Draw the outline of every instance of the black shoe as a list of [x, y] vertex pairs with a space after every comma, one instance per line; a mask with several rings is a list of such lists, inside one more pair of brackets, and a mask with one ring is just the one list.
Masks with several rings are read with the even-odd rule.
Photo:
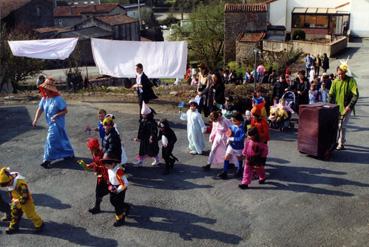
[[97, 214], [101, 212], [100, 208], [95, 207], [88, 210], [91, 214]]
[[5, 231], [6, 234], [10, 235], [15, 233], [19, 231], [20, 230], [16, 227], [14, 228], [7, 228]]
[[228, 179], [228, 176], [226, 172], [223, 172], [217, 175], [219, 179], [220, 178], [224, 180]]
[[266, 179], [261, 179], [263, 180], [259, 180], [259, 184], [265, 184]]
[[44, 230], [45, 223], [43, 222], [41, 226], [36, 228], [35, 229], [35, 233], [39, 233], [42, 232], [43, 228]]
[[49, 161], [45, 161], [41, 164], [39, 165], [46, 169], [52, 168], [51, 167], [51, 162]]
[[248, 185], [244, 184], [239, 184], [238, 187], [243, 190], [248, 189]]
[[125, 224], [124, 223], [125, 216], [123, 216], [122, 219], [115, 221], [113, 225], [115, 227], [119, 227]]
[[205, 171], [209, 171], [211, 166], [212, 165], [208, 164], [204, 166], [202, 166], [202, 169]]

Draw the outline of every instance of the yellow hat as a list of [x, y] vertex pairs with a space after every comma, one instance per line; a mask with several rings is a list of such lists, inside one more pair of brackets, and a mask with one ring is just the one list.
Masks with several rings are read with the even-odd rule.
[[103, 124], [104, 126], [109, 125], [114, 125], [113, 118], [109, 117], [105, 118], [104, 117]]
[[2, 168], [0, 171], [0, 184], [5, 184], [10, 182], [11, 178], [11, 176], [8, 169], [6, 168]]

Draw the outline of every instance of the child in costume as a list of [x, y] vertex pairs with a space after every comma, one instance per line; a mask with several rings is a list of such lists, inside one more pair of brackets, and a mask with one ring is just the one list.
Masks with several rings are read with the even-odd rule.
[[173, 169], [175, 161], [179, 161], [178, 160], [172, 153], [175, 144], [177, 140], [177, 138], [173, 130], [170, 128], [169, 123], [166, 119], [162, 119], [159, 123], [159, 135], [158, 140], [161, 140], [162, 144], [162, 158], [164, 159], [165, 163], [165, 169], [164, 174], [169, 174], [170, 169]]
[[252, 106], [255, 107], [259, 108], [261, 111], [261, 113], [262, 117], [266, 118], [267, 116], [266, 110], [265, 107], [265, 100], [263, 96], [262, 95], [262, 87], [258, 86], [255, 91], [254, 98], [253, 96], [252, 102]]
[[261, 109], [257, 107], [254, 106], [251, 111], [252, 117], [251, 123], [251, 127], [256, 127], [258, 131], [259, 137], [261, 142], [266, 143], [270, 140], [269, 131], [269, 127], [267, 122], [265, 118], [263, 117], [262, 116]]
[[205, 133], [207, 128], [206, 127], [202, 118], [201, 114], [197, 111], [198, 104], [196, 101], [192, 100], [189, 103], [189, 105], [190, 109], [184, 114], [181, 117], [182, 120], [187, 120], [187, 138], [188, 138], [190, 154], [196, 155], [197, 154], [201, 155], [203, 152], [205, 148], [205, 144], [204, 137], [203, 133]]
[[245, 162], [242, 182], [238, 187], [242, 189], [247, 189], [249, 184], [250, 184], [253, 177], [254, 169], [259, 177], [259, 184], [264, 184], [266, 179], [264, 165], [265, 167], [265, 162], [268, 152], [268, 147], [266, 143], [260, 142], [258, 131], [254, 126], [248, 130], [248, 136], [246, 140], [244, 149], [242, 153], [246, 157]]
[[114, 125], [113, 119], [110, 117], [108, 117], [103, 120], [103, 124], [105, 132], [105, 136], [104, 138], [102, 147], [104, 155], [106, 155], [120, 161], [121, 163], [122, 150], [121, 141], [120, 137], [115, 128]]
[[208, 159], [207, 165], [202, 168], [209, 171], [212, 164], [219, 164], [224, 162], [224, 157], [226, 152], [227, 146], [226, 147], [228, 137], [226, 135], [227, 131], [231, 125], [231, 121], [223, 117], [221, 112], [217, 111], [213, 111], [210, 115], [210, 119], [212, 123], [212, 129], [211, 133], [209, 137], [209, 141], [212, 145], [210, 153]]
[[10, 207], [8, 203], [4, 201], [1, 195], [0, 193], [0, 211], [6, 214], [1, 218], [1, 221], [6, 222], [6, 221], [10, 221], [11, 219], [10, 211]]
[[101, 142], [102, 144], [105, 136], [105, 131], [103, 125], [103, 120], [104, 120], [107, 113], [106, 112], [104, 109], [100, 109], [98, 113], [98, 117], [99, 119], [97, 128], [94, 128], [96, 129], [94, 130], [99, 132], [100, 140], [101, 138]]
[[244, 147], [244, 140], [245, 136], [244, 127], [242, 124], [243, 120], [242, 114], [238, 112], [234, 112], [231, 119], [232, 124], [227, 132], [228, 141], [227, 142], [227, 147], [224, 161], [224, 165], [223, 172], [217, 175], [220, 179], [228, 179], [228, 171], [231, 158], [232, 159], [237, 158], [238, 163], [238, 167], [236, 175], [237, 177], [242, 175], [242, 151]]
[[113, 225], [114, 227], [118, 227], [124, 224], [125, 217], [126, 217], [129, 211], [129, 205], [125, 203], [125, 195], [127, 190], [128, 182], [123, 169], [119, 164], [119, 160], [113, 159], [106, 155], [104, 155], [102, 162], [108, 170], [109, 183], [110, 201], [113, 206], [114, 206], [116, 215], [115, 217], [116, 221]]
[[83, 160], [78, 162], [86, 169], [95, 171], [97, 178], [97, 182], [95, 191], [95, 195], [96, 199], [94, 207], [89, 209], [89, 213], [96, 214], [101, 212], [100, 206], [103, 197], [109, 193], [108, 186], [108, 182], [109, 180], [107, 168], [102, 164], [101, 160], [104, 154], [102, 150], [99, 145], [99, 142], [97, 138], [89, 138], [87, 142], [87, 148], [91, 151], [92, 157], [92, 162], [89, 164], [85, 164]]
[[137, 157], [135, 164], [139, 166], [143, 165], [143, 162], [146, 156], [154, 158], [154, 160], [151, 165], [155, 166], [159, 164], [159, 159], [158, 152], [159, 154], [158, 137], [158, 129], [156, 121], [154, 119], [154, 110], [147, 106], [147, 105], [144, 101], [142, 105], [141, 114], [142, 118], [140, 120], [140, 124], [136, 140], [140, 142], [139, 153]]
[[11, 172], [6, 168], [2, 168], [0, 171], [0, 187], [6, 187], [10, 193], [11, 197], [11, 218], [9, 226], [5, 233], [10, 234], [16, 233], [19, 229], [19, 225], [23, 212], [32, 222], [37, 232], [41, 231], [44, 227], [44, 223], [38, 214], [36, 213], [34, 204], [31, 193], [26, 182], [23, 177], [17, 172]]

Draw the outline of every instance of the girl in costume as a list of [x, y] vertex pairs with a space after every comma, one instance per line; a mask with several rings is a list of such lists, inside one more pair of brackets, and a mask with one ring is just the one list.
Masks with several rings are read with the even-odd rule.
[[51, 161], [63, 158], [74, 158], [74, 152], [68, 138], [67, 134], [65, 130], [65, 116], [68, 112], [66, 103], [59, 93], [54, 83], [54, 79], [49, 78], [44, 82], [39, 87], [42, 97], [35, 115], [34, 120], [32, 124], [35, 127], [39, 118], [43, 112], [45, 112], [45, 116], [48, 126], [48, 133], [44, 148], [44, 154], [43, 163], [40, 165], [45, 168], [50, 168]]
[[8, 227], [6, 231], [7, 234], [11, 234], [16, 233], [19, 229], [19, 224], [23, 213], [31, 220], [35, 228], [36, 232], [42, 231], [44, 224], [42, 220], [35, 210], [35, 206], [33, 201], [32, 196], [24, 177], [17, 172], [11, 172], [6, 168], [2, 168], [0, 171], [0, 187], [5, 187], [9, 192], [11, 196], [11, 219]]
[[147, 104], [143, 101], [141, 112], [142, 117], [140, 121], [140, 124], [137, 137], [135, 140], [140, 142], [139, 154], [138, 155], [135, 164], [141, 166], [146, 156], [154, 158], [154, 160], [151, 165], [155, 166], [159, 164], [159, 159], [158, 152], [159, 154], [158, 137], [158, 129], [157, 124], [154, 119], [154, 110], [147, 106]]
[[198, 104], [196, 101], [192, 100], [189, 103], [190, 110], [187, 110], [186, 114], [181, 115], [181, 119], [183, 120], [187, 120], [187, 134], [189, 145], [188, 147], [190, 151], [190, 154], [196, 155], [197, 154], [201, 155], [203, 152], [205, 148], [204, 134], [206, 131], [206, 127], [200, 113], [197, 111]]
[[169, 123], [166, 119], [162, 119], [159, 123], [159, 135], [158, 139], [161, 140], [162, 144], [162, 158], [164, 159], [165, 163], [165, 168], [164, 175], [169, 174], [170, 169], [173, 169], [175, 161], [179, 161], [178, 160], [172, 153], [175, 144], [177, 140], [177, 138], [173, 130], [170, 128]]
[[242, 181], [238, 188], [247, 189], [249, 184], [250, 184], [253, 176], [254, 169], [259, 177], [259, 184], [264, 184], [266, 179], [264, 165], [265, 167], [265, 162], [268, 152], [268, 147], [266, 143], [260, 142], [258, 131], [254, 126], [248, 130], [248, 135], [243, 152], [241, 153], [246, 157]]
[[238, 163], [238, 167], [236, 175], [237, 177], [242, 175], [242, 151], [244, 147], [244, 140], [245, 136], [244, 127], [242, 124], [243, 118], [241, 113], [235, 112], [231, 118], [232, 124], [229, 128], [227, 132], [227, 136], [228, 138], [227, 143], [227, 147], [224, 161], [224, 165], [223, 172], [217, 175], [220, 179], [228, 179], [228, 171], [231, 158], [232, 159], [237, 158]]
[[202, 168], [209, 171], [212, 164], [219, 164], [224, 162], [224, 158], [226, 151], [227, 138], [226, 133], [231, 125], [231, 121], [223, 117], [219, 111], [213, 111], [210, 115], [210, 119], [212, 123], [212, 129], [211, 133], [209, 137], [209, 142], [212, 143], [211, 151], [210, 152], [207, 165]]
[[252, 116], [251, 123], [251, 127], [256, 127], [258, 131], [260, 141], [267, 144], [267, 143], [270, 139], [269, 132], [269, 127], [267, 122], [265, 118], [263, 117], [262, 116], [261, 109], [257, 107], [254, 106], [251, 111]]
[[92, 157], [92, 161], [90, 164], [86, 164], [83, 160], [79, 161], [80, 165], [89, 170], [93, 170], [96, 174], [97, 178], [97, 182], [95, 192], [95, 198], [96, 198], [94, 207], [89, 209], [89, 213], [96, 214], [101, 212], [100, 205], [102, 201], [103, 197], [109, 193], [108, 186], [108, 182], [109, 180], [107, 168], [102, 164], [101, 160], [104, 154], [102, 149], [100, 149], [99, 143], [98, 139], [94, 138], [89, 138], [87, 142], [87, 148], [91, 151]]
[[110, 201], [113, 206], [114, 206], [115, 210], [115, 222], [112, 226], [117, 227], [122, 226], [127, 215], [129, 211], [129, 205], [125, 203], [125, 195], [127, 190], [128, 182], [123, 169], [118, 163], [121, 161], [111, 158], [105, 154], [102, 162], [108, 170], [109, 183]]

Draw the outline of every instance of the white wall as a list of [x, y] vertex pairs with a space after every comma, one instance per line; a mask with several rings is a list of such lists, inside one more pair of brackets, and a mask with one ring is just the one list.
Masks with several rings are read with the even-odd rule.
[[369, 0], [352, 0], [351, 7], [351, 11], [350, 24], [351, 34], [361, 37], [369, 37]]
[[273, 25], [280, 25], [284, 26], [286, 25], [287, 7], [287, 0], [279, 0], [274, 2], [273, 1], [270, 5], [270, 9], [273, 11], [269, 11], [269, 22]]

